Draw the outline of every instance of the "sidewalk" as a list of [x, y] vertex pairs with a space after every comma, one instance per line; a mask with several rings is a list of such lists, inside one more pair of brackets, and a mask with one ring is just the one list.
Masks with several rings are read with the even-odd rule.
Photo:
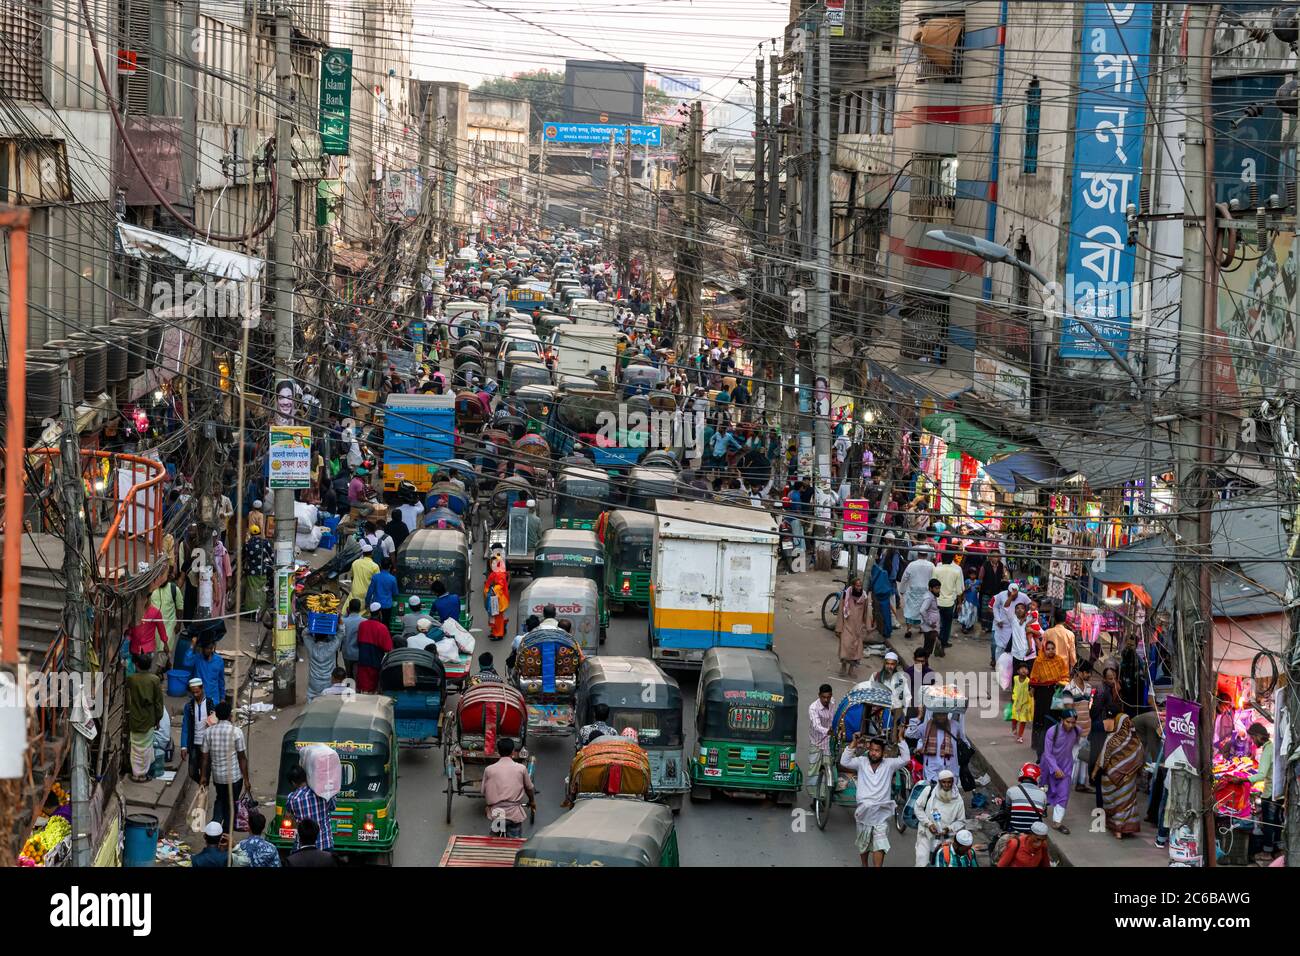
[[[1065, 835], [1053, 831], [1050, 838], [1064, 865], [1088, 867], [1168, 867], [1168, 851], [1155, 845], [1155, 828], [1144, 821], [1141, 833], [1118, 840], [1104, 828], [1104, 819], [1095, 808], [1094, 794], [1072, 791], [1064, 822], [1071, 832]], [[1024, 745], [1016, 743], [1010, 733], [1009, 724], [1001, 719], [1001, 708], [1010, 698], [1008, 694], [1000, 694], [996, 708], [972, 701], [966, 726], [968, 736], [985, 763], [993, 780], [988, 789], [993, 793], [1002, 794], [1017, 782], [1020, 766], [1036, 758], [1027, 733]], [[952, 644], [944, 658], [932, 657], [931, 668], [943, 674], [982, 674], [980, 686], [998, 690], [995, 677], [987, 664], [989, 652], [987, 636], [982, 636], [978, 627], [967, 637], [954, 625]], [[913, 651], [922, 642], [914, 636], [913, 642], [903, 642], [903, 629], [896, 629], [890, 645], [898, 654], [904, 666], [910, 664]], [[1139, 792], [1139, 809], [1145, 814], [1147, 794]], [[997, 716], [985, 716], [995, 711]]]
[[[270, 705], [272, 698], [271, 644], [269, 638], [258, 658], [258, 645], [264, 633], [262, 625], [247, 618], [240, 622], [228, 621], [227, 635], [217, 646], [217, 652], [226, 659], [227, 688], [235, 697], [235, 721], [248, 739], [264, 725], [271, 725], [284, 718], [285, 711], [264, 710], [256, 705]], [[176, 838], [196, 849], [202, 847], [202, 837], [190, 832], [185, 815], [193, 795], [193, 784], [189, 776], [189, 764], [180, 762], [180, 737], [182, 713], [186, 697], [165, 697], [172, 723], [172, 738], [175, 748], [174, 758], [166, 764], [166, 771], [175, 775], [169, 780], [158, 779], [136, 784], [123, 775], [120, 791], [125, 804], [125, 814], [146, 813], [157, 817], [162, 838]], [[333, 551], [322, 549], [316, 552], [298, 552], [314, 569], [332, 558]], [[297, 672], [299, 700], [305, 697], [306, 666], [300, 651]], [[239, 688], [235, 687], [233, 661], [239, 656]], [[268, 781], [265, 773], [260, 781], [254, 769], [254, 785]], [[247, 712], [250, 702], [249, 681], [253, 684], [251, 694], [252, 713]], [[214, 800], [209, 794], [209, 809]], [[276, 739], [283, 731], [275, 731]]]
[[[1118, 841], [1105, 829], [1101, 816], [1093, 830], [1094, 795], [1073, 791], [1064, 822], [1072, 832], [1066, 836], [1053, 831], [1050, 840], [1061, 865], [1089, 867], [1125, 866], [1164, 867], [1169, 863], [1167, 850], [1154, 846], [1155, 829], [1144, 822], [1142, 833]], [[821, 626], [820, 614], [823, 597], [842, 585], [844, 570], [829, 573], [812, 571], [801, 574], [778, 575], [776, 586], [779, 628], [797, 642], [798, 653], [820, 665], [839, 696], [851, 683], [837, 678], [836, 636]], [[992, 779], [980, 790], [990, 803], [976, 814], [986, 817], [997, 809], [994, 804], [1018, 778], [1019, 767], [1036, 756], [1028, 743], [1017, 745], [1011, 737], [1009, 725], [1001, 719], [1001, 710], [1010, 695], [999, 695], [996, 707], [987, 701], [972, 701], [966, 731], [976, 750], [975, 762], [982, 765]], [[966, 638], [955, 625], [952, 645], [944, 658], [932, 658], [930, 667], [944, 674], [975, 675], [979, 686], [998, 692], [995, 676], [987, 665], [989, 652], [988, 639], [977, 630]], [[921, 644], [919, 637], [905, 643], [902, 628], [897, 626], [889, 646], [899, 655], [902, 666], [911, 665], [913, 651]], [[868, 651], [856, 679], [862, 682], [878, 671], [883, 660]], [[994, 838], [994, 825], [985, 821], [984, 838]], [[788, 638], [778, 650], [785, 656], [792, 652]], [[1139, 805], [1144, 814], [1146, 794], [1139, 793]], [[979, 776], [980, 768], [973, 765], [972, 772]], [[968, 678], [951, 682], [967, 684]], [[997, 716], [980, 716], [983, 711]]]

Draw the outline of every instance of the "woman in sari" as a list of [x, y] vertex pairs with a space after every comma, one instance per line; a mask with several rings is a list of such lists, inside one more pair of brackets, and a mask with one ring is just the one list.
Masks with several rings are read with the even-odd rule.
[[1054, 692], [1069, 679], [1068, 666], [1064, 658], [1056, 653], [1055, 641], [1048, 639], [1043, 646], [1043, 652], [1034, 659], [1030, 673], [1029, 684], [1033, 699], [1032, 745], [1040, 760], [1043, 752], [1045, 735], [1051, 723], [1051, 706]]
[[1144, 763], [1144, 750], [1128, 715], [1121, 711], [1115, 718], [1115, 729], [1105, 740], [1094, 773], [1099, 776], [1107, 828], [1120, 840], [1127, 834], [1140, 832], [1140, 817], [1137, 807], [1137, 780]]
[[491, 569], [484, 585], [484, 593], [485, 607], [491, 619], [491, 640], [501, 640], [505, 637], [506, 611], [509, 606], [509, 578], [503, 557], [494, 556]]

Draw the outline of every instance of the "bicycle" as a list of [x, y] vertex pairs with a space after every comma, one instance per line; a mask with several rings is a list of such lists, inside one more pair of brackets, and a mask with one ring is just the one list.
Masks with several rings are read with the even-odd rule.
[[824, 628], [833, 631], [840, 613], [843, 590], [839, 589], [826, 596], [823, 602], [821, 612], [821, 618]]

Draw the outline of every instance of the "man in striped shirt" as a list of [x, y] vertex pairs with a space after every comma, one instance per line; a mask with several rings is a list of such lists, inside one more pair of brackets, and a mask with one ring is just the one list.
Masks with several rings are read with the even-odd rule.
[[294, 822], [295, 834], [295, 850], [302, 848], [298, 837], [301, 821], [309, 818], [318, 825], [318, 834], [315, 843], [316, 848], [322, 850], [332, 850], [334, 845], [331, 818], [336, 805], [336, 797], [325, 800], [318, 796], [307, 784], [306, 770], [301, 765], [290, 768], [289, 781], [293, 788], [287, 798], [285, 805], [285, 813]]
[[1018, 783], [1008, 788], [1005, 797], [1006, 804], [1009, 808], [1009, 830], [1013, 832], [1026, 833], [1031, 832], [1034, 824], [1044, 820], [1047, 806], [1046, 792], [1040, 787], [1041, 770], [1037, 764], [1027, 763], [1021, 767]]

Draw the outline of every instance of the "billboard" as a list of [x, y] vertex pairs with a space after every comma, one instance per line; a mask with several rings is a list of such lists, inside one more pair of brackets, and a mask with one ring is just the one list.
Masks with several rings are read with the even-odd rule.
[[699, 97], [702, 89], [702, 80], [698, 77], [665, 76], [659, 79], [659, 89], [666, 95], [677, 99], [690, 100]]
[[614, 133], [616, 144], [622, 145], [627, 143], [627, 131], [631, 130], [631, 144], [635, 146], [645, 146], [658, 147], [662, 145], [661, 128], [657, 126], [639, 125], [626, 126], [596, 123], [568, 123], [548, 122], [543, 124], [543, 137], [547, 142], [577, 144], [601, 144], [608, 145], [611, 133]]
[[643, 107], [645, 76], [644, 64], [613, 61], [567, 60], [564, 93], [564, 118], [569, 123], [608, 123], [618, 125], [640, 124], [643, 119]]
[[1153, 13], [1151, 4], [1090, 2], [1085, 5], [1071, 191], [1071, 230], [1066, 261], [1063, 320], [1059, 353], [1061, 358], [1106, 359], [1106, 352], [1079, 323], [1070, 320], [1071, 313], [1085, 317], [1121, 356], [1127, 352], [1132, 317], [1135, 247], [1127, 245], [1126, 206], [1136, 202], [1142, 169], [1146, 111], [1146, 87]]
[[319, 119], [319, 131], [321, 139], [321, 152], [325, 155], [349, 155], [352, 67], [352, 50], [342, 48], [329, 48], [322, 56], [319, 97], [320, 106]]

